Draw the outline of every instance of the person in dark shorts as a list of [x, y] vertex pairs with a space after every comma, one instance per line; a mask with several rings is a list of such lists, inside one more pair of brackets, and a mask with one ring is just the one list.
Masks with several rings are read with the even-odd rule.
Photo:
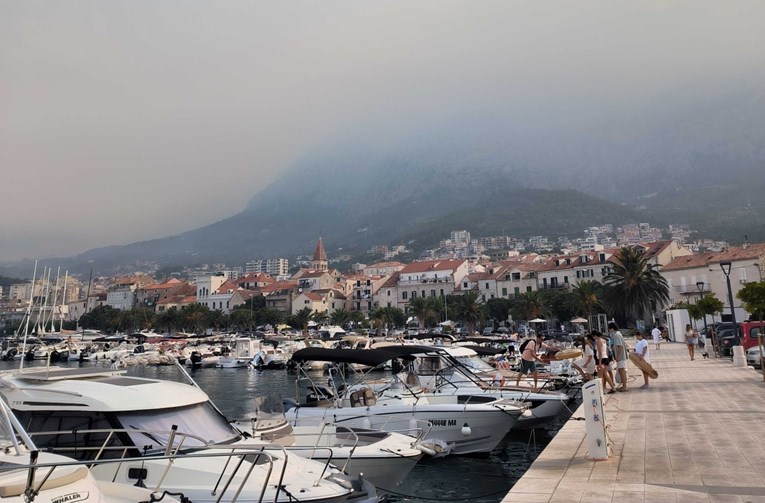
[[516, 384], [517, 387], [520, 383], [521, 376], [531, 374], [534, 380], [534, 388], [537, 389], [537, 375], [536, 362], [541, 361], [538, 356], [537, 352], [542, 343], [543, 337], [542, 335], [537, 335], [536, 339], [531, 339], [526, 342], [522, 346], [520, 365], [517, 375]]

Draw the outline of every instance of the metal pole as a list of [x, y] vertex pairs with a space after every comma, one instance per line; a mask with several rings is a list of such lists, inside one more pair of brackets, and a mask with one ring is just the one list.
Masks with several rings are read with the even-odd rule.
[[731, 313], [732, 322], [734, 327], [734, 346], [740, 346], [740, 341], [738, 329], [733, 302], [733, 297], [731, 285], [729, 276], [731, 271], [732, 262], [721, 262], [721, 268], [726, 277], [726, 280]]
[[[706, 312], [703, 313], [704, 319], [705, 339], [709, 338], [711, 342], [711, 337], [710, 337], [709, 336], [708, 328], [706, 316]], [[704, 282], [697, 282], [697, 287], [699, 288], [700, 294], [700, 300], [703, 300], [704, 296], [703, 290], [705, 285]]]

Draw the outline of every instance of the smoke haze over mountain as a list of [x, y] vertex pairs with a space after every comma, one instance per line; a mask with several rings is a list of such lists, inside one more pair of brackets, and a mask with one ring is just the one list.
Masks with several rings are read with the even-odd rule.
[[759, 1], [615, 2], [398, 1], [380, 3], [322, 2], [83, 1], [78, 3], [13, 0], [0, 4], [0, 159], [5, 217], [0, 220], [0, 260], [72, 254], [91, 248], [179, 234], [231, 216], [241, 211], [291, 211], [308, 202], [339, 212], [374, 213], [397, 201], [404, 203], [424, 190], [478, 189], [500, 179], [511, 188], [575, 189], [616, 201], [635, 200], [658, 189], [668, 194], [719, 183], [762, 179], [765, 121], [765, 4]]

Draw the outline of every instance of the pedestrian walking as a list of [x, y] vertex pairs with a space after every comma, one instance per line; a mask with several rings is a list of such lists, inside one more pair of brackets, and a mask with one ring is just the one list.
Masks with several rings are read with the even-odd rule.
[[[646, 361], [647, 363], [651, 363], [648, 345], [648, 342], [646, 341], [642, 332], [638, 331], [636, 334], [637, 341], [635, 346], [634, 353], [639, 357]], [[642, 390], [649, 387], [649, 377], [647, 373], [641, 369], [644, 379], [644, 385], [641, 386]]]
[[652, 329], [651, 333], [655, 349], [660, 351], [661, 334], [661, 330], [658, 324]]
[[692, 328], [691, 324], [687, 324], [685, 332], [686, 343], [691, 361], [695, 360], [694, 359], [695, 348], [698, 343], [698, 333]]
[[583, 353], [582, 357], [572, 362], [572, 366], [578, 371], [585, 381], [588, 381], [593, 378], [597, 370], [595, 361], [594, 340], [588, 333], [582, 337], [582, 349]]

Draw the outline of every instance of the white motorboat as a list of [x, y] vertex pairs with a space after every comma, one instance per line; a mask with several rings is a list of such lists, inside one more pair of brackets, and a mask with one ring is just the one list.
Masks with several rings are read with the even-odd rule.
[[[384, 347], [389, 351], [404, 355], [410, 355], [416, 358], [410, 366], [410, 370], [416, 373], [423, 388], [432, 394], [463, 395], [477, 395], [514, 400], [529, 405], [529, 412], [520, 417], [514, 429], [535, 427], [552, 421], [569, 410], [567, 404], [571, 397], [565, 393], [543, 390], [532, 390], [526, 387], [516, 387], [502, 377], [498, 378], [499, 371], [479, 358], [476, 348], [470, 348], [462, 346], [424, 346], [400, 345]], [[464, 361], [470, 362], [471, 367], [465, 366]]]
[[221, 368], [247, 368], [254, 357], [260, 349], [260, 345], [257, 340], [249, 338], [236, 338], [232, 351], [225, 355], [221, 356], [215, 366]]
[[347, 473], [354, 475], [362, 475], [380, 490], [391, 490], [400, 484], [423, 455], [427, 448], [420, 445], [417, 438], [403, 434], [345, 427], [332, 424], [326, 424], [307, 426], [293, 426], [288, 423], [285, 416], [281, 398], [261, 397], [255, 400], [255, 411], [251, 418], [236, 421], [234, 425], [254, 438], [278, 443], [293, 452], [307, 458], [325, 462], [330, 462]]
[[[219, 412], [200, 389], [187, 384], [128, 376], [122, 370], [49, 368], [0, 373], [0, 396], [9, 403], [40, 449], [71, 455], [97, 464], [92, 470], [97, 479], [147, 486], [180, 493], [194, 502], [230, 501], [234, 500], [286, 502], [295, 500], [321, 502], [371, 502], [377, 499], [375, 487], [365, 479], [349, 476], [330, 466], [289, 453], [278, 445], [243, 439], [242, 435]], [[118, 459], [129, 457], [116, 465], [98, 463], [104, 459]]]
[[95, 503], [134, 503], [138, 501], [155, 501], [158, 496], [169, 503], [178, 503], [176, 499], [168, 495], [153, 494], [151, 490], [145, 488], [96, 480], [86, 465], [61, 455], [39, 451], [5, 403], [0, 399], [0, 501], [4, 503], [55, 503], [72, 502]]
[[[330, 387], [320, 386], [312, 382], [310, 386], [312, 393], [307, 396], [305, 404], [299, 407], [295, 402], [286, 412], [287, 419], [297, 425], [309, 425], [329, 421], [345, 426], [386, 431], [411, 432], [422, 431], [424, 439], [436, 439], [447, 445], [453, 454], [486, 453], [494, 449], [526, 409], [514, 401], [469, 395], [427, 395], [423, 393], [415, 374], [409, 373], [397, 376], [382, 393], [376, 394], [371, 387], [362, 384], [351, 387], [337, 384], [341, 376], [340, 372], [333, 372], [330, 378], [332, 382]], [[292, 358], [299, 363], [303, 360], [315, 360], [346, 364], [358, 363], [375, 367], [402, 356], [382, 349], [364, 350], [341, 350], [314, 348], [306, 348], [295, 353]]]

